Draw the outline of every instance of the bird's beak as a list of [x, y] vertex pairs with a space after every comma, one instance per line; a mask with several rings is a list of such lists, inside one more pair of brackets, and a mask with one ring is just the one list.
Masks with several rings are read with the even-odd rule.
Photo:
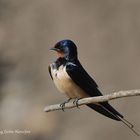
[[48, 50], [53, 50], [59, 52], [60, 50], [56, 48], [53, 47]]
[[58, 57], [64, 58], [62, 57], [64, 57], [64, 53], [61, 51], [60, 50], [60, 49], [53, 47], [48, 50], [53, 50], [57, 52]]

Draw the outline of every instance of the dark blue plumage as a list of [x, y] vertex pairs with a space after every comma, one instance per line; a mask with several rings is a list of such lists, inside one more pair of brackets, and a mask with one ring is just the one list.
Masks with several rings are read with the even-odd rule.
[[[59, 42], [51, 49], [58, 51], [58, 52], [62, 52], [64, 53], [64, 57], [62, 58], [59, 57], [56, 61], [55, 64], [58, 69], [61, 65], [67, 66], [66, 67], [66, 71], [67, 73], [75, 84], [81, 88], [87, 95], [88, 97], [101, 96], [102, 96], [101, 92], [99, 91], [98, 86], [96, 83], [89, 75], [84, 69], [80, 63], [77, 56], [77, 48], [75, 44], [70, 40], [63, 40]], [[102, 114], [113, 119], [121, 121], [119, 117], [124, 117], [119, 113], [112, 107], [106, 102], [104, 103], [100, 103], [100, 105], [90, 104], [88, 106], [93, 109]], [[68, 63], [71, 63], [75, 65], [71, 65]], [[78, 94], [80, 94], [79, 92]]]
[[[80, 63], [78, 59], [77, 52], [77, 48], [73, 41], [69, 40], [61, 40], [63, 41], [59, 41], [51, 50], [55, 50], [56, 51], [58, 55], [58, 59], [53, 63], [49, 66], [49, 71], [50, 75], [59, 91], [66, 94], [69, 98], [74, 98], [74, 99], [78, 98], [91, 97], [98, 96], [102, 96], [102, 93], [99, 91], [98, 86], [96, 83], [85, 70]], [[118, 121], [122, 121], [125, 124], [136, 134], [138, 134], [132, 129], [133, 125], [125, 119], [124, 118], [122, 114], [121, 114], [117, 111], [107, 102], [102, 102], [104, 103], [92, 104], [91, 104], [86, 105], [98, 112], [110, 118]]]

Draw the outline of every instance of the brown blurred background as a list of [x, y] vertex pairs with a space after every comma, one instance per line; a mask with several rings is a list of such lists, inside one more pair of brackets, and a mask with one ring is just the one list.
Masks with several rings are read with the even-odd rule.
[[[113, 140], [123, 139], [132, 140], [139, 140], [132, 132], [121, 123], [112, 120], [105, 117], [86, 107], [82, 106], [80, 110], [78, 109], [67, 110], [66, 112], [59, 111], [48, 113], [43, 112], [43, 108], [47, 105], [51, 104], [60, 103], [67, 98], [58, 92], [49, 76], [47, 66], [57, 58], [54, 53], [49, 52], [49, 48], [53, 46], [56, 42], [62, 39], [71, 39], [77, 44], [79, 52], [79, 58], [85, 68], [96, 80], [103, 94], [108, 94], [114, 91], [123, 90], [136, 89], [140, 88], [140, 81], [139, 77], [140, 67], [140, 0], [51, 0], [0, 0], [0, 131], [5, 130], [27, 130], [31, 132], [30, 134], [8, 134], [4, 135], [0, 134], [0, 139], [5, 140], [70, 140], [74, 139], [79, 140], [104, 140], [108, 139]], [[140, 126], [139, 97], [132, 97], [111, 101], [111, 104], [119, 111], [130, 121], [134, 123], [136, 129], [140, 134]]]

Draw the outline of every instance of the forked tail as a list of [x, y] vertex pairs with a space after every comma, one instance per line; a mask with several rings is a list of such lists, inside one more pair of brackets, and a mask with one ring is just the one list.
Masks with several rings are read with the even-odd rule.
[[102, 114], [102, 115], [106, 115], [105, 116], [117, 121], [120, 121], [124, 124], [134, 133], [138, 136], [139, 136], [139, 135], [134, 128], [134, 125], [124, 118], [123, 115], [122, 115], [117, 111], [107, 102], [104, 102], [97, 105], [98, 104], [90, 104], [86, 105], [98, 112]]
[[135, 134], [138, 136], [140, 136], [138, 132], [136, 132], [135, 128], [134, 130], [134, 125], [123, 117], [121, 116], [115, 115], [110, 111], [103, 106], [102, 105], [103, 108], [115, 117], [119, 119], [120, 119], [120, 121], [124, 123], [133, 133], [134, 131], [134, 135]]

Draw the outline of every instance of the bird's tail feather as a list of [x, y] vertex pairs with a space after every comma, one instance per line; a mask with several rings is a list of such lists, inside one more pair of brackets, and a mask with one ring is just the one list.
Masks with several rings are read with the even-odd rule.
[[105, 102], [103, 103], [99, 104], [101, 105], [94, 104], [90, 104], [86, 105], [98, 112], [106, 116], [107, 117], [108, 117], [115, 120], [120, 121], [125, 124], [128, 128], [138, 136], [140, 135], [134, 130], [134, 125], [127, 120], [117, 111], [109, 104], [107, 103], [109, 102]]
[[113, 111], [109, 111], [109, 108], [108, 110], [106, 106], [106, 109], [103, 105], [91, 104], [86, 105], [91, 108], [105, 116], [118, 121], [122, 121], [121, 120], [117, 115], [119, 114], [114, 113], [110, 113]]
[[123, 123], [131, 130], [133, 131], [131, 132], [133, 132], [138, 136], [140, 136], [138, 132], [136, 132], [135, 128], [134, 130], [134, 125], [127, 120], [123, 118], [120, 118]]

